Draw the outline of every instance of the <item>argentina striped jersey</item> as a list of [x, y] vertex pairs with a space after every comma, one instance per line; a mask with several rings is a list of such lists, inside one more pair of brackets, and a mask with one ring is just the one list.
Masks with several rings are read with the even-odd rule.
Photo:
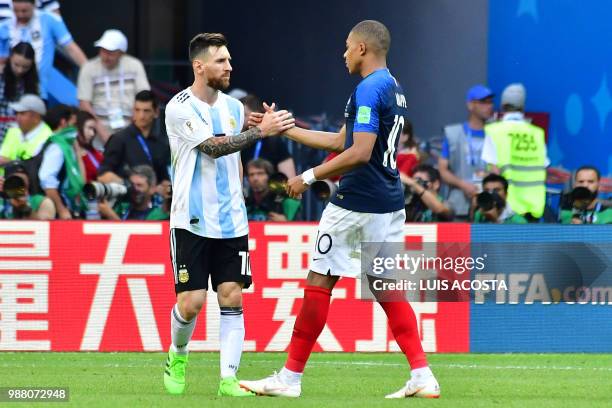
[[211, 238], [233, 238], [248, 235], [248, 224], [240, 174], [240, 153], [236, 152], [215, 159], [199, 151], [196, 147], [208, 138], [223, 135], [235, 135], [241, 132], [244, 119], [244, 108], [240, 101], [220, 92], [216, 101], [212, 106], [199, 99], [187, 88], [173, 97], [166, 107], [166, 125], [171, 153], [171, 174], [173, 193], [170, 221], [170, 227], [184, 229], [200, 236]]

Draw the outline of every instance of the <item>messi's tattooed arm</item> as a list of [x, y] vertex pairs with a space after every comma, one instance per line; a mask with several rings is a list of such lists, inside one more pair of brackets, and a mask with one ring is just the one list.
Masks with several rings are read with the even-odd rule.
[[216, 158], [236, 152], [247, 148], [263, 137], [262, 130], [258, 127], [254, 127], [234, 136], [227, 136], [213, 137], [209, 138], [200, 144], [197, 148], [202, 152], [216, 159]]

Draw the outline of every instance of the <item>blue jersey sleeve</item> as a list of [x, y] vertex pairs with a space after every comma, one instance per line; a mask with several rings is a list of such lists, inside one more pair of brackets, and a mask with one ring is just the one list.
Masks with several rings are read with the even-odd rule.
[[366, 132], [378, 134], [379, 128], [380, 95], [379, 88], [367, 82], [359, 85], [356, 90], [355, 95], [355, 104], [356, 114], [353, 132]]
[[450, 156], [449, 150], [449, 146], [448, 139], [446, 138], [444, 138], [444, 140], [442, 144], [441, 153], [441, 157], [444, 159], [448, 160]]
[[63, 47], [74, 41], [64, 22], [60, 17], [50, 13], [44, 13], [55, 43], [60, 46]]
[[10, 52], [10, 45], [9, 30], [7, 25], [3, 23], [4, 24], [0, 24], [0, 58], [6, 58], [9, 56]]

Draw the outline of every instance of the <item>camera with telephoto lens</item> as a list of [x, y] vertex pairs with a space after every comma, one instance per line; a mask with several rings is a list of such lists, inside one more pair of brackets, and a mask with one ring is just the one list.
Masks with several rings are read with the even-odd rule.
[[316, 198], [322, 201], [326, 201], [330, 199], [336, 192], [339, 186], [334, 182], [328, 179], [323, 180], [319, 180], [314, 182], [311, 186], [311, 188]]
[[572, 218], [578, 219], [584, 223], [591, 223], [593, 218], [588, 216], [587, 211], [588, 207], [596, 198], [597, 194], [585, 187], [579, 186], [573, 189], [565, 198], [566, 202], [571, 206], [572, 212]]
[[477, 195], [477, 207], [483, 212], [487, 212], [495, 208], [501, 210], [505, 205], [503, 198], [494, 190], [490, 191], [484, 191]]
[[90, 182], [83, 187], [83, 191], [85, 195], [88, 200], [116, 199], [124, 196], [128, 194], [129, 187], [123, 184], [117, 183], [112, 183]]

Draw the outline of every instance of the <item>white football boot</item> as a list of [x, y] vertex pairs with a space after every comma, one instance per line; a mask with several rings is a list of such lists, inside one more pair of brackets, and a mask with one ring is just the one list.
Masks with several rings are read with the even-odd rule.
[[392, 399], [413, 397], [422, 398], [440, 398], [440, 388], [438, 383], [434, 376], [430, 376], [426, 378], [417, 380], [412, 378], [406, 383], [406, 385], [396, 392], [385, 396], [385, 398]]
[[274, 372], [274, 374], [261, 380], [250, 381], [244, 380], [239, 381], [240, 386], [259, 395], [274, 396], [297, 398], [301, 395], [301, 385], [299, 384], [290, 385], [283, 382], [278, 373]]

